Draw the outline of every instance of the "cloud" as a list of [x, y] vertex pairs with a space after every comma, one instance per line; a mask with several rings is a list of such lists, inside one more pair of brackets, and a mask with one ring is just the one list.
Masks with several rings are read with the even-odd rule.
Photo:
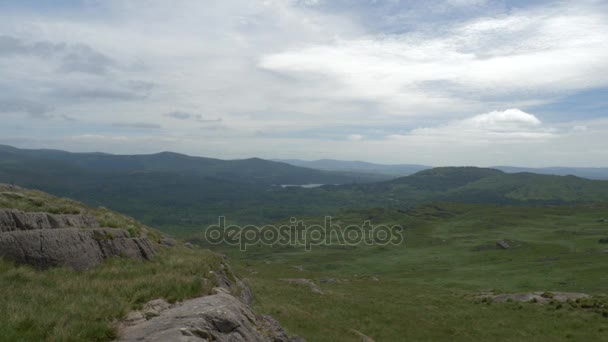
[[[608, 163], [607, 152], [600, 150], [606, 135], [586, 119], [602, 116], [608, 82], [608, 30], [608, 9], [605, 1], [481, 1], [475, 0], [379, 1], [241, 0], [170, 2], [84, 1], [80, 6], [60, 6], [52, 11], [44, 11], [27, 1], [17, 10], [9, 8], [0, 12], [0, 109], [5, 114], [0, 136], [16, 140], [43, 136], [55, 142], [53, 147], [126, 153], [173, 149], [182, 152], [234, 158], [251, 156], [364, 159], [392, 162], [485, 162], [506, 156], [522, 163], [533, 163], [545, 157], [553, 162], [589, 160], [595, 164]], [[120, 129], [112, 123], [149, 123], [152, 118], [164, 129]], [[102, 136], [86, 143], [69, 137], [83, 134]], [[129, 140], [105, 144], [103, 137], [123, 137]], [[593, 91], [594, 98], [579, 99], [580, 91]], [[496, 109], [519, 108], [520, 112], [491, 113]], [[531, 155], [530, 143], [544, 153], [540, 157]], [[17, 124], [28, 128], [20, 136], [12, 130]], [[30, 120], [57, 113], [57, 120]], [[575, 99], [569, 108], [559, 103], [566, 97]], [[594, 108], [594, 116], [589, 115], [587, 108]], [[77, 121], [68, 122], [62, 114]], [[363, 139], [353, 145], [359, 134]]]
[[396, 112], [418, 112], [434, 108], [445, 110], [450, 106], [465, 106], [491, 99], [498, 101], [528, 100], [549, 101], [557, 95], [589, 88], [608, 86], [608, 79], [596, 76], [608, 73], [608, 21], [604, 12], [591, 7], [562, 5], [522, 11], [514, 10], [513, 14], [478, 18], [431, 32], [409, 32], [398, 35], [382, 35], [351, 39], [336, 39], [332, 44], [310, 44], [266, 55], [260, 60], [260, 67], [300, 79], [317, 79], [321, 82], [335, 84], [334, 88], [324, 95], [330, 98], [368, 99], [389, 105]]
[[113, 128], [114, 127], [123, 128], [132, 128], [151, 129], [158, 129], [162, 128], [161, 125], [153, 123], [139, 122], [116, 122], [112, 123]]
[[208, 119], [199, 114], [194, 114], [186, 112], [180, 111], [172, 111], [174, 112], [169, 112], [164, 114], [164, 116], [180, 120], [194, 120], [199, 122], [210, 123], [216, 123], [223, 122], [221, 118], [212, 119]]
[[454, 121], [448, 123], [437, 127], [423, 128], [417, 128], [404, 135], [391, 135], [387, 138], [394, 140], [410, 140], [423, 139], [427, 141], [434, 141], [438, 143], [455, 142], [467, 143], [474, 142], [494, 142], [498, 141], [509, 142], [517, 142], [552, 139], [558, 136], [556, 129], [544, 126], [540, 120], [535, 116], [517, 109], [508, 109], [504, 111], [494, 111], [487, 113], [474, 116], [466, 119]]
[[98, 87], [71, 85], [61, 88], [57, 88], [52, 91], [52, 95], [72, 101], [110, 100], [111, 101], [128, 101], [141, 100], [146, 98], [148, 94], [130, 89], [125, 87]]
[[5, 57], [32, 56], [44, 59], [51, 62], [55, 59], [58, 59], [58, 71], [69, 73], [76, 72], [95, 74], [105, 74], [109, 69], [118, 65], [116, 61], [85, 44], [81, 43], [71, 45], [64, 42], [57, 43], [46, 41], [27, 42], [25, 40], [10, 36], [2, 35], [0, 38], [0, 57]]
[[20, 113], [24, 112], [35, 118], [46, 118], [48, 112], [52, 110], [53, 108], [43, 104], [32, 101], [21, 99], [16, 99], [12, 98], [2, 99], [0, 97], [0, 112], [9, 113]]
[[362, 135], [358, 134], [352, 134], [347, 137], [347, 139], [350, 141], [361, 141], [365, 138]]

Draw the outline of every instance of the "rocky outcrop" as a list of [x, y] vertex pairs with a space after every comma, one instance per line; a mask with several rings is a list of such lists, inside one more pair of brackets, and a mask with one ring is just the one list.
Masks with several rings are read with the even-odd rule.
[[12, 209], [0, 209], [0, 232], [5, 232], [27, 230], [49, 229], [66, 228], [100, 228], [99, 222], [93, 216], [84, 214], [71, 215], [63, 214], [54, 214], [39, 212], [28, 212]]
[[483, 299], [488, 299], [494, 302], [533, 302], [543, 304], [554, 301], [561, 302], [565, 302], [571, 300], [590, 298], [591, 296], [583, 293], [561, 292], [531, 292], [527, 293], [523, 293], [491, 294], [485, 294], [477, 297]]
[[40, 268], [45, 268], [53, 266], [68, 266], [78, 270], [85, 270], [103, 262], [104, 258], [115, 257], [126, 257], [140, 259], [149, 259], [156, 253], [152, 244], [146, 237], [131, 237], [128, 232], [121, 229], [105, 228], [84, 229], [74, 228], [59, 228], [55, 229], [44, 229], [13, 231], [0, 233], [0, 256], [20, 264], [28, 264]]
[[194, 341], [201, 342], [205, 341], [232, 342], [287, 342], [304, 341], [300, 338], [289, 336], [275, 320], [268, 316], [258, 316], [244, 303], [222, 289], [218, 289], [216, 294], [185, 301], [179, 304], [160, 312], [157, 316], [130, 326], [122, 327], [119, 332], [120, 337], [119, 341], [125, 342], [132, 341]]

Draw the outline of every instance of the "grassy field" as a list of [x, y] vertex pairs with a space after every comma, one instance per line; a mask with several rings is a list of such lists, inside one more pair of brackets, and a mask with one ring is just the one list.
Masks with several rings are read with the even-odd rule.
[[104, 264], [86, 272], [79, 273], [67, 268], [56, 268], [44, 271], [35, 270], [25, 266], [16, 266], [0, 259], [0, 287], [3, 292], [0, 298], [0, 311], [3, 317], [0, 321], [0, 341], [109, 341], [115, 338], [114, 322], [132, 310], [153, 299], [164, 298], [170, 301], [177, 301], [207, 294], [214, 284], [214, 280], [204, 278], [212, 270], [218, 269], [222, 259], [208, 250], [174, 247], [162, 250], [152, 261], [141, 261], [122, 259], [107, 260]]
[[[607, 245], [599, 243], [600, 239], [608, 237], [608, 222], [598, 222], [608, 215], [608, 206], [586, 206], [531, 208], [496, 206], [438, 204], [407, 211], [375, 210], [346, 212], [335, 219], [343, 224], [361, 224], [365, 218], [375, 223], [400, 224], [406, 226], [405, 241], [401, 246], [314, 247], [310, 253], [301, 247], [250, 247], [245, 253], [233, 248], [210, 246], [229, 255], [239, 274], [248, 279], [256, 295], [255, 309], [273, 315], [292, 332], [313, 341], [359, 341], [356, 330], [379, 341], [413, 340], [418, 341], [448, 340], [453, 341], [519, 341], [602, 340], [608, 332], [608, 310], [604, 307], [608, 302], [604, 295], [608, 293], [608, 260]], [[487, 290], [503, 293], [542, 291], [582, 292], [596, 296], [594, 304], [572, 302], [561, 305], [543, 305], [531, 303], [485, 303], [474, 297]], [[313, 294], [308, 287], [286, 283], [283, 278], [305, 278], [314, 280], [325, 294]], [[507, 250], [491, 248], [500, 239], [508, 239], [513, 247]], [[308, 219], [309, 224], [319, 220]]]

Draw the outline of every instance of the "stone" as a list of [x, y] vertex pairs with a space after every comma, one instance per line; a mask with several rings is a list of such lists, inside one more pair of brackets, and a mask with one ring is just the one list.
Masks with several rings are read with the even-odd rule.
[[496, 242], [496, 245], [502, 249], [510, 249], [511, 247], [509, 243], [505, 240], [501, 240]]
[[590, 296], [584, 293], [562, 292], [550, 292], [552, 293], [536, 291], [538, 292], [504, 294], [492, 295], [486, 294], [479, 297], [480, 298], [488, 298], [495, 302], [505, 302], [509, 301], [518, 302], [534, 302], [542, 304], [548, 303], [552, 301], [564, 302], [571, 300], [590, 298]]
[[47, 229], [68, 228], [100, 228], [99, 222], [93, 216], [84, 214], [69, 215], [63, 214], [54, 214], [39, 212], [26, 212], [14, 209], [0, 209], [0, 232], [5, 232], [27, 230]]
[[288, 335], [277, 322], [266, 316], [256, 316], [249, 306], [230, 294], [221, 291], [216, 294], [185, 301], [173, 307], [163, 311], [158, 316], [135, 325], [120, 327], [118, 342], [153, 341], [180, 341], [255, 342], [294, 342], [303, 340]]
[[176, 245], [177, 243], [178, 242], [174, 239], [169, 237], [164, 237], [160, 240], [160, 244], [164, 246], [172, 247]]
[[85, 270], [102, 263], [104, 259], [111, 257], [126, 257], [140, 259], [150, 259], [156, 254], [153, 245], [146, 237], [132, 238], [128, 232], [122, 229], [104, 228], [89, 229], [67, 228], [55, 228], [5, 232], [0, 234], [0, 255], [19, 264], [27, 264], [39, 268], [45, 268], [57, 266], [67, 266], [79, 271]]

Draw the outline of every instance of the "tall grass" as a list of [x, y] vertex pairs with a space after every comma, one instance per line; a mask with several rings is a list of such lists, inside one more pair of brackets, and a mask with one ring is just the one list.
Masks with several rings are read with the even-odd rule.
[[2, 292], [0, 299], [0, 339], [4, 341], [109, 341], [116, 337], [114, 322], [151, 299], [164, 298], [172, 302], [207, 294], [214, 284], [213, 279], [206, 279], [210, 271], [218, 269], [221, 262], [220, 257], [206, 250], [175, 247], [163, 250], [151, 261], [140, 261], [116, 258], [108, 260], [104, 264], [86, 272], [79, 273], [67, 268], [58, 268], [42, 271], [23, 266], [16, 266], [8, 262], [0, 260], [0, 288]]

